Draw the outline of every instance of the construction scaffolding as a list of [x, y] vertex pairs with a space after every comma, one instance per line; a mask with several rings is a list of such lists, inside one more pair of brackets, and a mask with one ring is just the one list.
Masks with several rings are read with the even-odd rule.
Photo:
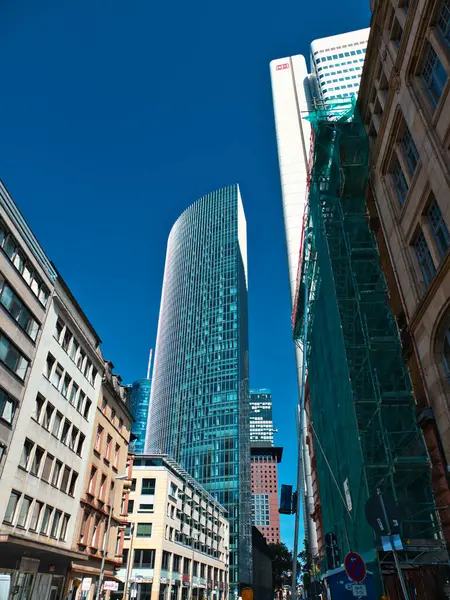
[[[309, 117], [313, 127], [313, 137], [309, 198], [305, 216], [297, 295], [293, 318], [294, 339], [306, 352], [310, 401], [309, 426], [315, 441], [317, 474], [320, 486], [320, 500], [324, 531], [336, 534], [342, 561], [347, 552], [356, 551], [362, 555], [375, 576], [395, 570], [392, 553], [383, 551], [366, 519], [365, 503], [378, 489], [392, 496], [400, 509], [403, 549], [398, 554], [404, 568], [416, 568], [420, 565], [449, 564], [437, 511], [432, 496], [430, 463], [422, 434], [417, 424], [410, 378], [403, 360], [397, 324], [389, 309], [386, 282], [380, 266], [376, 240], [370, 228], [365, 199], [365, 191], [368, 179], [368, 140], [353, 101], [344, 101], [319, 106]], [[331, 568], [323, 554], [319, 559], [322, 573]]]

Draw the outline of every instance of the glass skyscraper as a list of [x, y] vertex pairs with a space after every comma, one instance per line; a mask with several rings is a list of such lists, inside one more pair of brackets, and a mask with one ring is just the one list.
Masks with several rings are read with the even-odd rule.
[[130, 442], [129, 451], [141, 454], [145, 452], [145, 440], [147, 425], [150, 400], [151, 380], [148, 378], [144, 378], [133, 383], [131, 387], [130, 400], [130, 405], [132, 414], [135, 421], [132, 423], [131, 432], [136, 438], [134, 441]]
[[[172, 228], [168, 242], [158, 329], [146, 445], [146, 452], [162, 451], [169, 454], [178, 462], [227, 509], [230, 523], [230, 593], [241, 583], [251, 583], [251, 510], [250, 485], [247, 279], [246, 222], [238, 185], [233, 185], [205, 195], [183, 212]], [[198, 534], [191, 529], [190, 534], [195, 540]]]

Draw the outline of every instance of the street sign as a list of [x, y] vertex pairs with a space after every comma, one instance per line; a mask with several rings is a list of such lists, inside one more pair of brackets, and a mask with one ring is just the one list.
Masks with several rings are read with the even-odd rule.
[[360, 555], [354, 552], [349, 552], [345, 558], [344, 565], [345, 570], [349, 578], [353, 581], [357, 583], [361, 583], [365, 579], [366, 575], [366, 566], [364, 561]]
[[103, 587], [104, 590], [117, 591], [118, 589], [118, 582], [110, 580], [104, 582]]
[[132, 589], [130, 595], [131, 598], [136, 598], [137, 596], [137, 589]]
[[92, 580], [92, 578], [83, 578], [82, 583], [82, 591], [89, 591], [91, 586]]

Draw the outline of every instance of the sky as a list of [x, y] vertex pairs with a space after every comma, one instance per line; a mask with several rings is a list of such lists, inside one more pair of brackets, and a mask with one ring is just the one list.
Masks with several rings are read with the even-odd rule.
[[[272, 389], [278, 444], [285, 447], [279, 470], [280, 483], [296, 484], [296, 436], [294, 416], [298, 396], [290, 320], [290, 301], [269, 70], [270, 60], [307, 52], [311, 40], [369, 26], [369, 0], [324, 0], [317, 4], [300, 0], [230, 0], [226, 2], [162, 0], [2, 0], [0, 10], [0, 176], [44, 248], [103, 340], [103, 352], [126, 383], [145, 376], [149, 349], [155, 345], [167, 236], [177, 216], [200, 196], [231, 183], [240, 184], [248, 225], [250, 378], [251, 388], [263, 387]], [[292, 548], [294, 520], [284, 515], [281, 527], [283, 541]]]

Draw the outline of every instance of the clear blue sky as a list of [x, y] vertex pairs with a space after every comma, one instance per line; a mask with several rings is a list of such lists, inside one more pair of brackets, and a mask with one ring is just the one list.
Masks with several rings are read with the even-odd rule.
[[[274, 58], [308, 52], [309, 43], [316, 38], [366, 27], [369, 22], [369, 0], [306, 2], [302, 0], [230, 0], [226, 2], [166, 0], [4, 0], [0, 9], [0, 175], [45, 249], [62, 274], [103, 340], [103, 350], [127, 383], [145, 375], [148, 350], [155, 343], [167, 234], [182, 210], [205, 193], [234, 182], [240, 183], [248, 224], [251, 386], [272, 388], [279, 444], [285, 446], [279, 481], [294, 484], [296, 464], [294, 412], [297, 395], [290, 321], [290, 307], [278, 171], [268, 64]], [[282, 517], [282, 539], [291, 547], [293, 518]]]

